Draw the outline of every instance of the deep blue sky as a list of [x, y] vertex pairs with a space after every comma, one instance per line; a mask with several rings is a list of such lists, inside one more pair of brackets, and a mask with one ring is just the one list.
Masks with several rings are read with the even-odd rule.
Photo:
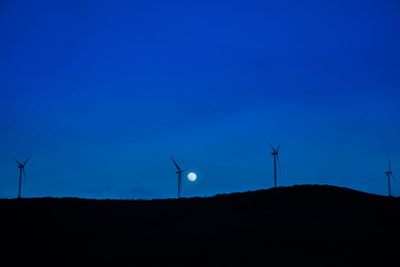
[[[184, 183], [183, 196], [202, 196], [228, 192], [268, 188], [272, 186], [272, 159], [267, 143], [282, 143], [282, 170], [281, 185], [315, 183], [339, 185], [381, 194], [386, 193], [384, 173], [390, 156], [394, 171], [400, 175], [400, 2], [396, 0], [280, 1], [150, 1], [24, 1], [2, 0], [0, 4], [0, 197], [15, 197], [18, 171], [10, 157], [14, 156], [22, 160], [32, 152], [32, 159], [27, 168], [29, 183], [23, 194], [27, 196], [71, 196], [105, 198], [162, 198], [176, 196], [176, 177], [169, 156], [173, 154], [184, 167], [198, 172], [200, 180], [194, 184]], [[400, 180], [393, 191], [400, 195]]]

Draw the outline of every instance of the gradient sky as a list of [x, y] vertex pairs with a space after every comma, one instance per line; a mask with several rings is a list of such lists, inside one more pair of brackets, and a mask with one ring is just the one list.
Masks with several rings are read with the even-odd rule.
[[[394, 172], [400, 174], [400, 4], [399, 0], [277, 1], [206, 1], [151, 1], [46, 1], [0, 0], [0, 197], [8, 198], [16, 196], [18, 171], [10, 156], [23, 160], [31, 153], [33, 157], [27, 167], [28, 185], [23, 191], [24, 196], [74, 196], [92, 198], [164, 198], [176, 196], [176, 174], [169, 158], [172, 154], [183, 167], [198, 172], [199, 180], [195, 183], [183, 182], [183, 196], [205, 196], [220, 193], [268, 188], [272, 186], [273, 166], [268, 144], [281, 144], [282, 177], [278, 180], [281, 185], [317, 183], [344, 186], [379, 194], [386, 194], [385, 172], [388, 158], [392, 159]], [[400, 195], [400, 178], [394, 185], [394, 193]]]

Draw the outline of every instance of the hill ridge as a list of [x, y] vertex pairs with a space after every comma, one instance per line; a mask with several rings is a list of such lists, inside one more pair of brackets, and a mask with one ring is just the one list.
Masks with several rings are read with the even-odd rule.
[[92, 200], [73, 198], [64, 199], [60, 198], [20, 199], [0, 200], [0, 235], [3, 243], [8, 245], [2, 250], [1, 261], [6, 262], [18, 259], [18, 265], [63, 266], [81, 265], [138, 266], [258, 266], [262, 265], [283, 266], [366, 266], [370, 264], [377, 266], [392, 266], [397, 260], [398, 245], [392, 245], [394, 240], [400, 240], [400, 199], [369, 194], [351, 189], [329, 186], [302, 185], [297, 186], [215, 196], [210, 198], [196, 198], [143, 201], [127, 200]]

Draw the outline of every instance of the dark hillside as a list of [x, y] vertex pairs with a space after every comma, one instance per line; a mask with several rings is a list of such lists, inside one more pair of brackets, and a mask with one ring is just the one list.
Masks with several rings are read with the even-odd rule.
[[51, 265], [56, 266], [94, 265], [155, 266], [330, 266], [400, 266], [400, 200], [363, 193], [347, 189], [327, 186], [297, 186], [262, 191], [224, 195], [213, 197], [176, 200], [130, 201], [67, 199], [54, 199], [50, 198], [13, 200], [0, 200], [0, 235], [2, 247], [0, 262], [12, 263], [19, 266]]

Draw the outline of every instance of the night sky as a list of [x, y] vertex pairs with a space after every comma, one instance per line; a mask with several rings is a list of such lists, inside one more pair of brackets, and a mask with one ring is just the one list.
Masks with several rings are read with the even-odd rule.
[[198, 172], [199, 180], [195, 183], [183, 182], [183, 196], [205, 196], [222, 193], [270, 188], [273, 184], [273, 162], [268, 144], [281, 144], [282, 175], [278, 184], [285, 186], [297, 184], [327, 184], [344, 186], [379, 194], [386, 194], [385, 172], [388, 159], [392, 160], [393, 172], [399, 176], [393, 192], [400, 195], [400, 2], [396, 0], [280, 1], [194, 1], [81, 1], [26, 1], [0, 0], [0, 198], [16, 197], [19, 171], [10, 157], [16, 157], [22, 161], [31, 153], [33, 157], [27, 166], [28, 186], [23, 188], [23, 196], [31, 197], [52, 196], [73, 196], [91, 198], [167, 198], [176, 196], [176, 174], [170, 158], [172, 154], [183, 168]]

